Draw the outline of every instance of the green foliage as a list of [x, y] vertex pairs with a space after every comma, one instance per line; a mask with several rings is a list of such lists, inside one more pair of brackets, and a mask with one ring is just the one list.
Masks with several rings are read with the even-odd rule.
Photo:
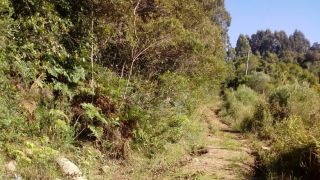
[[[201, 86], [195, 87], [196, 83], [202, 83], [178, 74], [176, 73], [166, 73], [160, 77], [160, 85], [156, 91], [156, 94], [148, 94], [151, 92], [146, 93], [143, 99], [147, 101], [148, 106], [145, 107], [146, 109], [137, 108], [131, 109], [130, 116], [131, 117], [139, 118], [139, 124], [140, 128], [136, 130], [136, 136], [135, 141], [136, 145], [140, 145], [137, 148], [144, 151], [148, 155], [154, 155], [155, 153], [164, 151], [168, 143], [177, 143], [184, 140], [187, 136], [191, 139], [196, 138], [191, 136], [196, 136], [199, 127], [198, 127], [197, 122], [193, 122], [191, 118], [196, 110], [197, 104], [206, 103], [209, 98], [216, 93], [215, 89], [208, 90]], [[152, 93], [155, 89], [149, 89]], [[152, 96], [152, 98], [146, 97], [147, 96]], [[139, 88], [143, 88], [143, 86]], [[140, 96], [139, 99], [141, 101]]]
[[[319, 143], [318, 139], [319, 135], [319, 111], [320, 103], [319, 93], [309, 83], [308, 79], [301, 75], [309, 73], [297, 65], [280, 63], [277, 63], [270, 66], [276, 69], [271, 69], [268, 74], [260, 72], [256, 72], [249, 76], [241, 77], [242, 82], [256, 90], [254, 91], [241, 84], [236, 91], [226, 91], [225, 102], [224, 108], [222, 114], [227, 122], [239, 129], [256, 135], [256, 139], [262, 142], [271, 148], [270, 150], [261, 149], [261, 145], [257, 145], [256, 149], [264, 169], [262, 170], [268, 178], [289, 177], [302, 178], [315, 178], [319, 173]], [[278, 72], [278, 68], [289, 70], [287, 71]]]
[[8, 0], [2, 0], [0, 3], [0, 12], [1, 16], [0, 21], [0, 50], [1, 52], [7, 47], [10, 42], [8, 39], [8, 38], [12, 37], [12, 30], [13, 22], [11, 18], [10, 17], [12, 14], [12, 10], [10, 6], [10, 1]]
[[[228, 85], [238, 90], [234, 91], [226, 90], [225, 97], [225, 103], [222, 113], [226, 122], [243, 131], [254, 134], [257, 141], [263, 142], [255, 148], [257, 152], [262, 165], [261, 169], [265, 174], [266, 177], [271, 179], [284, 177], [297, 178], [313, 179], [319, 175], [319, 114], [320, 100], [318, 88], [319, 81], [316, 73], [306, 66], [302, 62], [316, 61], [316, 54], [315, 49], [310, 49], [308, 53], [306, 54], [310, 46], [309, 42], [301, 32], [297, 31], [288, 38], [284, 32], [272, 32], [269, 30], [265, 31], [259, 31], [251, 36], [250, 41], [250, 47], [255, 55], [248, 61], [249, 69], [249, 75], [243, 76], [246, 69], [246, 58], [238, 54], [234, 62], [234, 66], [237, 77], [231, 80]], [[271, 150], [261, 149], [261, 146], [269, 146]], [[243, 84], [248, 86], [252, 89], [244, 88]], [[241, 38], [237, 41], [240, 47]]]
[[[301, 163], [307, 164], [304, 158], [311, 153], [319, 155], [319, 95], [318, 44], [309, 49], [310, 43], [299, 30], [289, 37], [283, 32], [259, 31], [250, 37], [244, 35], [240, 36], [235, 50], [238, 55], [230, 65], [225, 62], [226, 54], [227, 29], [230, 24], [230, 16], [224, 7], [224, 0], [192, 0], [134, 1], [120, 0], [114, 1], [92, 0], [77, 1], [57, 0], [1, 0], [0, 5], [0, 139], [1, 155], [17, 160], [21, 175], [27, 179], [50, 179], [58, 177], [54, 160], [57, 154], [70, 151], [77, 153], [79, 159], [87, 161], [103, 161], [106, 155], [113, 155], [118, 158], [127, 158], [131, 149], [152, 159], [159, 155], [168, 162], [159, 161], [168, 164], [179, 160], [174, 153], [181, 155], [199, 144], [203, 135], [202, 125], [195, 117], [199, 106], [210, 101], [218, 94], [221, 85], [228, 77], [234, 90], [225, 90], [225, 105], [222, 113], [226, 121], [240, 130], [257, 133], [260, 139], [266, 138], [273, 143], [271, 154], [266, 153], [265, 157], [270, 159], [269, 167], [273, 167], [272, 162], [285, 165], [280, 168], [296, 169]], [[313, 168], [312, 164], [308, 164], [303, 170]], [[0, 159], [0, 166], [7, 158]], [[282, 154], [289, 154], [290, 160]], [[243, 76], [247, 69], [249, 75]], [[300, 154], [303, 159], [296, 159]]]
[[249, 37], [244, 36], [246, 35], [241, 34], [238, 39], [237, 42], [237, 44], [235, 50], [238, 56], [247, 56], [250, 52], [251, 54], [251, 48], [249, 42]]
[[17, 162], [17, 169], [19, 169], [19, 172], [22, 177], [28, 177], [36, 179], [40, 177], [51, 178], [58, 176], [57, 170], [55, 164], [55, 160], [58, 156], [58, 152], [50, 147], [47, 146], [48, 141], [49, 142], [47, 137], [44, 137], [38, 140], [40, 142], [34, 143], [30, 141], [26, 141], [21, 144], [7, 144], [6, 147], [9, 157], [15, 159]]
[[290, 176], [298, 178], [306, 178], [310, 179], [315, 178], [319, 173], [319, 169], [316, 167], [319, 167], [319, 139], [315, 138], [319, 136], [319, 132], [318, 123], [314, 124], [314, 126], [310, 128], [305, 124], [304, 120], [296, 116], [292, 116], [276, 124], [270, 131], [270, 144], [272, 144], [272, 152], [260, 152], [260, 155], [262, 155], [264, 163], [266, 165], [271, 176], [275, 177], [282, 176]]
[[269, 29], [265, 30], [266, 31], [260, 30], [256, 32], [257, 33], [251, 35], [250, 41], [250, 45], [254, 53], [259, 54], [263, 56], [267, 55], [269, 53], [274, 53], [278, 55], [280, 55], [283, 53], [287, 53], [290, 51], [294, 53], [305, 53], [310, 47], [310, 43], [309, 41], [301, 31], [297, 30], [291, 35], [290, 34], [289, 38], [285, 31], [277, 31], [273, 32]]
[[277, 88], [274, 93], [271, 94], [269, 100], [271, 112], [275, 119], [282, 119], [287, 117], [290, 115], [298, 116], [311, 124], [319, 118], [317, 115], [319, 111], [319, 95], [307, 86], [303, 85], [294, 84], [292, 85], [285, 85], [287, 86]]
[[247, 123], [244, 121], [247, 121], [253, 118], [255, 110], [255, 108], [259, 103], [259, 95], [254, 91], [248, 87], [243, 85], [242, 85], [235, 91], [230, 91], [226, 92], [226, 99], [225, 108], [222, 113], [226, 122], [230, 124], [235, 128], [241, 130], [243, 123]]
[[[58, 152], [52, 149], [59, 149], [62, 153], [76, 149], [81, 152], [86, 143], [100, 151], [102, 156], [115, 154], [116, 158], [127, 158], [131, 148], [151, 157], [164, 152], [170, 147], [191, 149], [200, 138], [201, 130], [193, 116], [198, 106], [208, 101], [218, 93], [222, 81], [230, 74], [231, 70], [225, 61], [225, 44], [227, 37], [227, 29], [230, 24], [230, 17], [225, 9], [223, 0], [187, 0], [182, 2], [173, 0], [157, 1], [106, 1], [96, 0], [92, 1], [42, 0], [5, 0], [0, 2], [0, 12], [4, 17], [0, 19], [0, 104], [0, 139], [8, 149], [2, 154], [18, 161], [19, 167], [24, 178], [35, 179], [40, 178], [51, 179], [57, 177], [53, 158]], [[47, 142], [41, 142], [45, 136]]]
[[277, 84], [281, 85], [289, 83], [295, 83], [295, 81], [297, 81], [301, 83], [306, 82], [312, 85], [314, 85], [318, 83], [317, 77], [313, 74], [308, 71], [303, 69], [298, 65], [297, 64], [285, 63], [279, 62], [281, 63], [275, 63], [270, 66], [269, 74], [273, 77]]
[[50, 122], [46, 122], [46, 125], [50, 125], [50, 128], [46, 130], [45, 130], [52, 140], [52, 141], [64, 143], [71, 143], [73, 139], [74, 130], [69, 126], [70, 121], [70, 117], [67, 115], [61, 110], [55, 109], [51, 109], [49, 112], [49, 116], [50, 120], [53, 120]]
[[246, 77], [244, 81], [247, 86], [259, 93], [264, 93], [270, 91], [273, 87], [272, 83], [271, 82], [272, 79], [271, 78], [269, 75], [262, 72], [253, 72], [253, 73]]
[[107, 123], [106, 119], [102, 116], [100, 112], [101, 110], [93, 105], [94, 104], [88, 103], [82, 103], [81, 106], [84, 110], [85, 111], [85, 115], [90, 119], [88, 120], [94, 121], [92, 120], [97, 120], [105, 124], [107, 124]]
[[78, 117], [77, 121], [81, 118], [81, 121], [85, 121], [86, 122], [76, 122], [74, 126], [79, 128], [81, 128], [76, 131], [79, 131], [81, 135], [81, 132], [85, 129], [82, 129], [84, 124], [91, 132], [91, 136], [95, 137], [98, 141], [101, 141], [103, 137], [105, 129], [105, 127], [109, 125], [109, 127], [117, 125], [119, 125], [119, 118], [113, 119], [115, 118], [107, 119], [103, 114], [101, 109], [97, 107], [96, 107], [91, 103], [82, 103], [81, 106], [84, 111], [84, 114], [82, 114]]
[[[240, 76], [245, 75], [247, 69], [248, 69], [248, 74], [251, 74], [251, 72], [255, 73], [254, 72], [261, 69], [262, 64], [261, 59], [257, 56], [250, 54], [249, 55], [249, 60], [247, 54], [244, 56], [239, 56], [235, 59], [234, 63], [235, 69], [236, 74]], [[247, 68], [247, 63], [248, 63], [248, 67]]]

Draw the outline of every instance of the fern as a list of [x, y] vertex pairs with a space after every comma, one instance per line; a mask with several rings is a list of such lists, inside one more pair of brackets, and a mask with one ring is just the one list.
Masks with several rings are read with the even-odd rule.
[[89, 103], [82, 103], [81, 106], [85, 111], [86, 115], [88, 116], [90, 120], [97, 120], [105, 124], [108, 124], [106, 119], [100, 114], [100, 108], [95, 107], [93, 104]]
[[91, 131], [93, 136], [97, 138], [98, 140], [102, 138], [103, 134], [103, 128], [102, 127], [98, 127], [91, 125], [88, 126]]
[[70, 120], [68, 116], [62, 111], [57, 109], [51, 109], [49, 112], [50, 115], [56, 119], [63, 118], [69, 122]]
[[53, 85], [53, 89], [57, 91], [60, 91], [62, 94], [67, 96], [71, 99], [73, 97], [73, 93], [66, 84], [58, 82], [54, 82]]
[[85, 80], [85, 76], [86, 74], [84, 68], [80, 67], [76, 67], [73, 72], [69, 75], [68, 76], [68, 81], [74, 83], [79, 83], [84, 80]]

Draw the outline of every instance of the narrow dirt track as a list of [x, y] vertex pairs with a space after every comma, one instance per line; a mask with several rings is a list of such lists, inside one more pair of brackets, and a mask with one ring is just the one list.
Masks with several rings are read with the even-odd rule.
[[201, 118], [208, 124], [208, 133], [206, 141], [207, 142], [205, 147], [199, 149], [188, 157], [189, 161], [180, 170], [182, 176], [177, 177], [177, 179], [224, 179], [229, 180], [250, 179], [252, 175], [252, 171], [254, 163], [254, 157], [252, 156], [246, 140], [239, 132], [233, 130], [222, 122], [218, 114], [219, 109], [211, 109], [207, 107], [204, 107]]

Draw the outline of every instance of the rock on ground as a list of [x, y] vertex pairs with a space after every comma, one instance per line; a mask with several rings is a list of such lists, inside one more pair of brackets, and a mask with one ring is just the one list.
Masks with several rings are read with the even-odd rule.
[[84, 180], [87, 178], [83, 177], [81, 170], [72, 162], [66, 158], [64, 157], [59, 157], [57, 160], [57, 162], [60, 168], [64, 175], [68, 177], [73, 179], [74, 180]]
[[5, 165], [5, 169], [10, 172], [15, 172], [16, 170], [17, 162], [13, 160], [11, 161]]

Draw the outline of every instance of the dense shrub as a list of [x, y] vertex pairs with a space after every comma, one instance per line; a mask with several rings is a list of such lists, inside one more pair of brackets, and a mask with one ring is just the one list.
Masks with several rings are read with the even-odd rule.
[[176, 143], [185, 137], [191, 136], [195, 135], [201, 126], [198, 126], [196, 122], [192, 121], [191, 117], [195, 113], [197, 105], [198, 104], [208, 103], [212, 95], [217, 95], [218, 84], [211, 84], [211, 87], [216, 87], [209, 90], [201, 86], [194, 86], [199, 82], [185, 76], [180, 75], [176, 73], [167, 73], [161, 76], [158, 86], [146, 88], [146, 85], [140, 84], [139, 89], [144, 89], [145, 93], [143, 98], [135, 99], [138, 103], [146, 104], [143, 106], [135, 107], [135, 113], [139, 120], [138, 119], [139, 128], [135, 131], [136, 135], [133, 141], [137, 143], [135, 147], [149, 154], [153, 154], [164, 149], [167, 142]]
[[309, 71], [304, 69], [297, 64], [291, 63], [290, 63], [277, 62], [272, 64], [268, 65], [268, 69], [267, 71], [270, 76], [273, 77], [274, 84], [280, 85], [287, 84], [295, 83], [296, 82], [303, 83], [305, 82], [311, 85], [315, 85], [318, 84], [319, 79], [316, 75]]
[[[262, 95], [260, 101], [251, 107], [250, 116], [243, 118], [242, 113], [235, 113], [234, 119], [236, 119], [234, 123], [238, 124], [237, 121], [241, 120], [241, 129], [250, 132], [257, 134], [257, 139], [261, 140], [265, 140], [271, 149], [270, 151], [262, 150], [258, 147], [257, 151], [267, 169], [265, 173], [270, 178], [281, 177], [314, 178], [319, 175], [319, 135], [319, 125], [320, 121], [319, 114], [319, 105], [320, 101], [319, 96], [315, 91], [306, 84], [301, 85], [295, 84], [281, 86], [274, 90], [265, 101]], [[227, 95], [227, 105], [231, 102], [236, 102], [240, 100], [237, 90], [233, 96]], [[249, 100], [253, 98], [245, 98]], [[244, 102], [242, 105], [246, 105]], [[244, 111], [243, 107], [241, 110]]]
[[306, 85], [293, 84], [291, 85], [286, 85], [278, 88], [271, 94], [269, 98], [270, 108], [272, 114], [275, 120], [280, 120], [292, 115], [301, 117], [303, 120], [309, 124], [313, 123], [319, 119], [318, 115], [320, 110], [319, 94], [318, 94]]
[[273, 86], [271, 80], [272, 80], [270, 76], [262, 72], [254, 72], [248, 76], [244, 77], [244, 83], [249, 87], [259, 93], [263, 93], [261, 94], [267, 93], [272, 90]]
[[[0, 133], [0, 156], [16, 159], [23, 178], [35, 179], [40, 178], [51, 179], [56, 177], [54, 157], [50, 152], [58, 154], [70, 153], [76, 160], [89, 157], [82, 157], [86, 144], [102, 154], [97, 159], [103, 160], [107, 156], [120, 159], [129, 158], [131, 150], [150, 158], [165, 151], [167, 146], [173, 144], [180, 148], [187, 148], [198, 143], [201, 127], [192, 116], [199, 105], [208, 101], [218, 93], [221, 82], [227, 77], [229, 71], [224, 52], [227, 28], [231, 20], [224, 8], [223, 0], [204, 0], [198, 1], [188, 0], [184, 2], [171, 0], [159, 1], [129, 1], [125, 0], [113, 1], [75, 1], [63, 0], [59, 1], [43, 0], [5, 0], [0, 2]], [[25, 151], [25, 146], [33, 145], [35, 150], [32, 159]], [[47, 142], [38, 144], [33, 142], [41, 142], [45, 138]], [[185, 139], [193, 139], [187, 143]], [[185, 141], [183, 146], [178, 143]], [[31, 143], [25, 144], [26, 140]], [[38, 168], [44, 167], [43, 171]]]
[[[319, 115], [320, 111], [320, 99], [318, 93], [306, 83], [298, 83], [288, 84], [280, 86], [273, 90], [269, 89], [269, 94], [258, 90], [261, 84], [254, 79], [259, 79], [259, 77], [248, 76], [243, 78], [247, 79], [246, 83], [257, 89], [255, 91], [241, 84], [236, 91], [226, 91], [225, 102], [224, 108], [222, 112], [226, 121], [239, 129], [249, 133], [254, 133], [256, 136], [256, 140], [264, 142], [263, 145], [259, 144], [256, 148], [258, 155], [261, 159], [260, 163], [264, 165], [264, 172], [266, 177], [271, 179], [284, 177], [313, 179], [319, 176], [319, 156], [319, 141], [320, 133], [319, 129], [320, 119]], [[261, 146], [270, 146], [270, 150], [261, 149]], [[260, 90], [267, 90], [266, 85]]]
[[271, 176], [281, 176], [301, 178], [313, 179], [319, 176], [320, 172], [319, 169], [320, 165], [319, 160], [319, 139], [316, 138], [319, 137], [319, 131], [313, 131], [312, 129], [320, 130], [316, 126], [320, 125], [317, 123], [312, 127], [308, 127], [305, 123], [300, 117], [295, 116], [291, 116], [275, 125], [272, 131], [270, 131], [272, 149], [272, 153], [263, 152], [264, 156], [264, 162], [267, 166]]
[[[301, 32], [297, 31], [288, 38], [285, 32], [276, 32], [272, 33], [269, 29], [265, 31], [259, 31], [251, 36], [246, 36], [250, 43], [249, 49], [246, 49], [247, 56], [239, 55], [233, 59], [234, 69], [236, 76], [230, 76], [227, 83], [228, 87], [236, 89], [236, 91], [228, 90], [225, 91], [225, 103], [222, 112], [225, 120], [239, 129], [249, 133], [253, 134], [254, 144], [258, 155], [257, 160], [258, 165], [262, 164], [266, 179], [316, 179], [319, 175], [319, 129], [320, 117], [319, 70], [317, 62], [317, 51], [316, 44], [311, 49], [308, 41]], [[237, 43], [236, 50], [242, 49], [246, 47], [245, 43]], [[301, 36], [301, 42], [297, 42], [292, 40], [296, 36]], [[273, 47], [275, 38], [281, 46]], [[244, 85], [251, 87], [244, 92]], [[240, 36], [238, 42], [242, 42], [244, 36]], [[246, 94], [241, 96], [239, 99], [239, 94]], [[253, 100], [253, 96], [259, 100]], [[251, 50], [254, 55], [250, 54]]]
[[236, 128], [240, 130], [242, 126], [243, 123], [248, 120], [253, 118], [255, 110], [255, 108], [259, 103], [259, 95], [255, 91], [248, 87], [244, 85], [242, 85], [235, 91], [231, 90], [226, 92], [226, 99], [225, 108], [222, 114], [225, 118], [226, 122], [232, 125]]

